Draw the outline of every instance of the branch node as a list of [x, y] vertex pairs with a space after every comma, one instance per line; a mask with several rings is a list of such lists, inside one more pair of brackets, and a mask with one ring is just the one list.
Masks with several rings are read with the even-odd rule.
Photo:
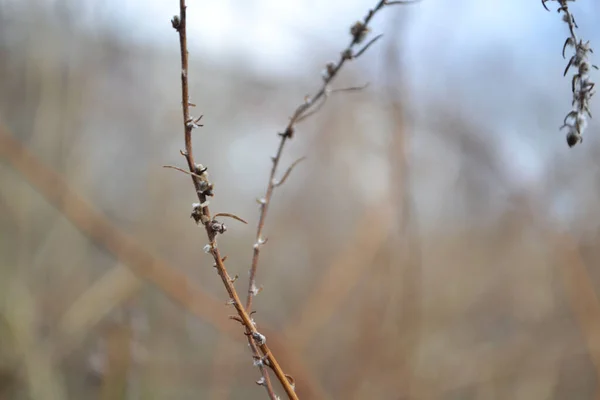
[[218, 221], [213, 218], [210, 222], [209, 229], [215, 234], [224, 234], [227, 230], [227, 228], [225, 224]]
[[353, 40], [355, 44], [360, 44], [364, 39], [370, 30], [367, 25], [360, 21], [358, 21], [350, 27], [350, 32], [353, 37]]
[[251, 337], [255, 340], [257, 344], [261, 346], [265, 344], [266, 344], [266, 337], [258, 332], [256, 331], [257, 332], [252, 332]]
[[210, 202], [206, 201], [203, 203], [193, 203], [192, 206], [192, 211], [190, 217], [194, 219], [197, 225], [198, 224], [202, 223], [204, 225], [209, 221], [209, 217], [207, 217], [204, 213], [203, 209], [207, 207], [209, 203]]
[[260, 249], [261, 246], [267, 242], [268, 238], [264, 238], [260, 237], [257, 240], [257, 241], [253, 246], [254, 249], [256, 250]]
[[291, 376], [287, 374], [285, 374], [285, 376], [288, 381], [293, 389], [295, 390], [295, 379]]

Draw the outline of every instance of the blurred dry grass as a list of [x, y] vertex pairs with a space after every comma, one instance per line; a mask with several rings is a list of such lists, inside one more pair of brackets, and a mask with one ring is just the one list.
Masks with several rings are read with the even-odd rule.
[[[600, 365], [600, 308], [596, 294], [600, 276], [591, 269], [598, 261], [596, 237], [567, 235], [553, 223], [535, 187], [529, 192], [513, 189], [495, 171], [493, 146], [477, 140], [478, 126], [440, 106], [437, 120], [420, 126], [408, 115], [400, 89], [386, 94], [373, 90], [336, 98], [294, 140], [288, 160], [307, 153], [308, 159], [275, 198], [259, 280], [266, 288], [255, 301], [262, 327], [285, 369], [295, 377], [301, 399], [597, 399]], [[22, 22], [0, 13], [0, 160], [0, 276], [0, 399], [120, 398], [235, 399], [262, 398], [241, 332], [228, 316], [224, 293], [203, 250], [203, 236], [187, 217], [193, 197], [186, 178], [159, 166], [179, 162], [178, 68], [175, 51], [125, 46], [115, 36], [86, 34], [64, 20], [62, 24], [49, 24], [55, 16], [39, 11]], [[194, 101], [207, 117], [197, 151], [203, 163], [209, 165], [218, 189], [214, 203], [218, 211], [232, 211], [254, 222], [257, 215], [252, 194], [261, 193], [277, 128], [316, 76], [301, 82], [269, 81], [234, 67], [226, 71], [194, 57]], [[414, 183], [444, 180], [444, 162], [409, 158], [411, 130], [427, 130], [443, 138], [449, 159], [459, 157], [460, 178], [439, 199], [439, 223], [425, 229]], [[252, 224], [233, 229], [220, 241], [230, 257], [231, 273], [246, 276], [254, 235]], [[500, 208], [490, 199], [492, 186], [507, 191], [509, 207]], [[354, 83], [362, 78], [347, 71], [345, 79]], [[400, 81], [386, 83], [398, 89]]]

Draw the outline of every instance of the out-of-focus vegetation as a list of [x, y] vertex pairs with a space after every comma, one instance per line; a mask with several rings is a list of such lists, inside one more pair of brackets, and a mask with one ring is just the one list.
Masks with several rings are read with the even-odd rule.
[[[380, 80], [364, 91], [333, 96], [323, 110], [300, 128], [284, 161], [308, 155], [275, 197], [267, 225], [268, 236], [258, 277], [264, 289], [255, 300], [256, 317], [285, 370], [295, 377], [301, 399], [591, 399], [600, 395], [600, 306], [596, 295], [599, 285], [597, 145], [592, 124], [581, 153], [560, 154], [537, 185], [517, 185], [507, 175], [497, 136], [504, 134], [494, 121], [483, 124], [458, 106], [452, 92], [420, 107], [413, 104], [407, 73], [394, 61], [400, 57], [392, 31], [370, 61], [368, 56], [346, 69], [338, 85], [364, 83], [360, 63], [381, 63]], [[239, 325], [228, 319], [227, 297], [204, 251], [205, 236], [188, 217], [194, 197], [187, 177], [161, 165], [182, 165], [177, 42], [173, 36], [173, 48], [125, 43], [113, 32], [84, 29], [70, 9], [32, 6], [26, 14], [5, 1], [0, 12], [0, 399], [257, 399], [265, 397]], [[195, 133], [196, 159], [208, 166], [216, 186], [213, 210], [243, 215], [250, 225], [233, 224], [220, 241], [231, 275], [247, 276], [258, 215], [255, 198], [262, 194], [278, 132], [303, 95], [318, 84], [318, 64], [300, 81], [250, 74], [239, 61], [226, 68], [191, 51], [192, 100], [204, 116], [205, 127]], [[549, 128], [547, 142], [563, 136], [555, 130], [538, 94], [529, 114]], [[555, 204], [571, 203], [568, 221], [556, 219]], [[516, 117], [525, 130], [536, 122]], [[486, 92], [478, 101], [497, 101]], [[540, 142], [540, 152], [548, 152], [547, 144]]]

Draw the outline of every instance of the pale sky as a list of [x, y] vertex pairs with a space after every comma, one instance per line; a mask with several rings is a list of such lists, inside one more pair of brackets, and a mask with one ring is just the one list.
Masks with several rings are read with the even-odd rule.
[[[567, 35], [567, 29], [556, 9], [555, 2], [548, 2], [552, 12], [545, 11], [539, 0], [423, 0], [417, 4], [396, 7], [375, 17], [371, 30], [385, 34], [384, 40], [399, 37], [405, 42], [400, 56], [406, 68], [418, 113], [427, 113], [428, 101], [460, 92], [460, 100], [446, 98], [457, 104], [475, 120], [483, 121], [494, 128], [491, 132], [499, 153], [505, 158], [504, 168], [516, 185], [527, 186], [544, 180], [548, 165], [558, 155], [570, 154], [577, 158], [594, 149], [597, 126], [594, 120], [585, 135], [584, 145], [569, 150], [559, 129], [564, 116], [570, 109], [570, 78], [561, 76], [566, 62], [561, 56], [562, 45]], [[244, 63], [252, 73], [280, 77], [319, 76], [314, 66], [333, 59], [349, 40], [348, 27], [362, 17], [377, 0], [217, 0], [188, 0], [189, 51], [202, 54], [204, 58], [227, 65], [233, 56]], [[120, 30], [120, 38], [148, 45], [172, 47], [178, 43], [169, 19], [178, 12], [178, 0], [47, 0], [49, 5], [70, 1], [78, 7], [78, 21], [86, 28]], [[596, 57], [600, 58], [600, 29], [598, 7], [593, 0], [579, 0], [568, 4], [580, 27], [578, 33], [598, 48]], [[540, 104], [532, 104], [536, 96], [545, 98], [551, 108], [550, 121], [539, 121], [529, 115]], [[376, 77], [377, 60], [351, 67], [364, 69], [367, 79]], [[27, 0], [3, 0], [4, 5], [27, 7]], [[592, 114], [599, 114], [598, 97], [592, 100]], [[395, 27], [397, 21], [408, 26]], [[396, 12], [408, 17], [398, 19]]]
[[[462, 94], [460, 104], [473, 118], [493, 127], [494, 142], [505, 161], [504, 168], [515, 186], [527, 187], [544, 180], [548, 171], [547, 167], [557, 155], [569, 152], [574, 157], [591, 150], [590, 146], [597, 142], [591, 134], [596, 125], [588, 128], [586, 145], [572, 150], [565, 145], [563, 133], [558, 131], [563, 117], [570, 109], [569, 77], [561, 77], [566, 61], [561, 58], [561, 49], [567, 34], [567, 28], [556, 11], [556, 4], [548, 3], [552, 12], [544, 11], [540, 1], [506, 0], [423, 0], [418, 4], [396, 7], [392, 10], [378, 14], [372, 24], [373, 32], [386, 34], [383, 39], [401, 35], [405, 43], [401, 56], [406, 64], [416, 103], [421, 95], [421, 112], [427, 108], [427, 101], [439, 98], [459, 87]], [[377, 0], [268, 0], [220, 1], [188, 0], [190, 49], [225, 63], [233, 55], [243, 59], [254, 73], [261, 73], [271, 76], [305, 76], [315, 73], [315, 55], [332, 53], [332, 59], [348, 41], [348, 26], [364, 16]], [[114, 22], [121, 26], [131, 40], [172, 47], [176, 41], [169, 23], [170, 16], [178, 12], [177, 0], [114, 0]], [[579, 34], [600, 46], [600, 30], [597, 23], [598, 11], [592, 0], [579, 0], [569, 5], [580, 27]], [[547, 95], [559, 114], [546, 124], [540, 124], [527, 115], [528, 110], [535, 106], [530, 99], [532, 93]], [[365, 62], [359, 67], [375, 76], [376, 63]], [[501, 57], [503, 71], [493, 71], [494, 57]], [[573, 207], [563, 197], [558, 208], [568, 210]], [[394, 21], [408, 24], [395, 30]], [[409, 17], [397, 19], [395, 13], [405, 14]], [[592, 103], [592, 113], [600, 108]], [[135, 29], [130, 28], [131, 21], [135, 21]]]

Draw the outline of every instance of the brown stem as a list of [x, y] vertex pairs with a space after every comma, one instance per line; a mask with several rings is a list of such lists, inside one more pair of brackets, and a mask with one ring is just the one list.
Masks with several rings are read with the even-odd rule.
[[253, 297], [256, 293], [256, 276], [261, 247], [264, 242], [263, 233], [268, 210], [274, 190], [279, 184], [275, 177], [277, 173], [282, 154], [286, 143], [293, 136], [295, 125], [306, 118], [307, 114], [312, 115], [315, 108], [321, 108], [317, 104], [322, 105], [320, 100], [327, 97], [329, 93], [329, 84], [335, 78], [345, 62], [356, 58], [363, 54], [379, 36], [372, 40], [361, 50], [357, 53], [353, 53], [354, 48], [363, 41], [368, 25], [375, 14], [385, 6], [395, 4], [410, 4], [410, 1], [387, 2], [383, 0], [378, 0], [377, 5], [367, 13], [363, 21], [354, 25], [351, 31], [352, 39], [349, 45], [342, 51], [337, 64], [328, 65], [322, 86], [315, 95], [306, 99], [304, 103], [297, 107], [283, 133], [279, 134], [281, 139], [276, 154], [272, 159], [273, 162], [265, 195], [260, 201], [260, 213], [249, 276], [249, 283], [245, 309], [250, 312], [252, 308]]
[[[274, 372], [290, 399], [298, 399], [292, 386], [286, 377], [279, 364], [266, 344], [266, 338], [260, 334], [251, 318], [244, 308], [227, 271], [216, 243], [216, 233], [209, 223], [204, 223], [208, 239], [211, 253], [215, 261], [215, 266], [229, 296], [245, 328], [248, 339], [256, 364], [259, 368], [263, 377], [263, 385], [266, 389], [269, 396], [272, 400], [276, 400], [277, 397], [274, 392], [266, 366], [268, 365]], [[188, 74], [188, 58], [186, 28], [186, 7], [185, 0], [180, 0], [180, 15], [172, 21], [174, 28], [179, 32], [181, 60], [182, 107], [185, 139], [185, 156], [191, 176], [200, 204], [205, 204], [207, 195], [202, 189], [201, 180], [197, 173], [197, 168], [193, 158], [192, 145], [192, 130], [194, 129], [196, 120], [190, 117], [190, 112]], [[209, 207], [200, 207], [206, 222], [211, 220]]]

